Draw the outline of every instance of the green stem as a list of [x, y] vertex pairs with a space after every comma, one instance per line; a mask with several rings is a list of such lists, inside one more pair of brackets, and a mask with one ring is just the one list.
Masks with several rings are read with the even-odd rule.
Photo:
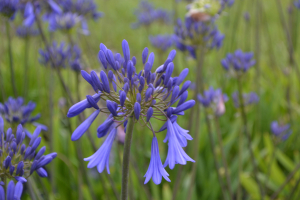
[[[245, 134], [248, 141], [247, 143], [250, 154], [250, 156], [253, 167], [254, 176], [255, 180], [259, 187], [261, 198], [262, 200], [264, 195], [263, 189], [259, 180], [258, 179], [258, 171], [257, 166], [255, 160], [254, 153], [251, 146], [251, 137], [247, 127], [247, 116], [245, 110], [244, 100], [242, 94], [243, 96], [242, 86], [241, 77], [239, 74], [237, 77], [238, 92], [240, 108], [243, 122], [243, 133]], [[240, 133], [240, 139], [241, 140], [242, 140], [242, 136]], [[241, 142], [242, 141], [240, 141], [240, 144], [240, 145], [242, 149]], [[241, 149], [239, 149], [239, 153], [241, 153]], [[241, 154], [240, 155], [241, 157]], [[240, 180], [240, 177], [239, 178]]]
[[131, 115], [131, 117], [129, 117], [127, 126], [126, 131], [126, 135], [125, 139], [123, 156], [122, 175], [122, 183], [121, 196], [121, 200], [127, 200], [128, 194], [128, 190], [129, 172], [130, 152], [131, 143], [132, 139], [134, 124], [134, 119]]
[[29, 37], [27, 37], [25, 38], [24, 53], [24, 76], [23, 97], [26, 99], [28, 91], [28, 87], [29, 73], [28, 61], [29, 59]]
[[6, 31], [8, 42], [8, 49], [9, 61], [11, 76], [12, 87], [13, 87], [14, 96], [17, 97], [17, 91], [15, 81], [15, 77], [13, 63], [12, 51], [11, 44], [10, 27], [9, 21], [7, 19], [6, 24]]

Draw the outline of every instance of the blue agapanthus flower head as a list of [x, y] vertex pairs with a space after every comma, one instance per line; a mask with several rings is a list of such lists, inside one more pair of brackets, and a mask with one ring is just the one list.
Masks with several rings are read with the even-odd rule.
[[226, 58], [224, 58], [221, 62], [221, 63], [225, 70], [230, 71], [228, 70], [239, 72], [247, 72], [250, 67], [254, 66], [256, 62], [253, 58], [254, 54], [251, 52], [245, 52], [245, 53], [241, 50], [237, 50], [233, 53], [231, 53], [227, 54]]
[[29, 123], [31, 123], [36, 126], [40, 126], [44, 128], [42, 129], [46, 129], [48, 128], [44, 126], [35, 122], [40, 118], [40, 114], [39, 114], [32, 116], [32, 112], [33, 112], [36, 106], [36, 104], [35, 103], [30, 101], [27, 105], [25, 104], [24, 103], [24, 99], [21, 97], [16, 98], [16, 99], [12, 97], [9, 97], [7, 101], [4, 104], [0, 103], [0, 116], [1, 116], [6, 119], [7, 122], [11, 124], [22, 124], [23, 126]]
[[[40, 63], [46, 66], [50, 65], [52, 67], [65, 68], [70, 56], [70, 46], [66, 46], [64, 42], [59, 43], [61, 44], [56, 44], [58, 43], [54, 41], [51, 46], [45, 48], [47, 49], [44, 50], [40, 49], [39, 52], [40, 56], [39, 61]], [[55, 65], [53, 67], [53, 64], [50, 59], [53, 59]]]
[[96, 3], [95, 4], [94, 0], [60, 0], [59, 3], [63, 9], [63, 10], [65, 13], [70, 12], [76, 13], [81, 16], [82, 16], [87, 19], [90, 18], [96, 20], [103, 16], [103, 13], [98, 11]]
[[216, 89], [215, 91], [213, 87], [210, 87], [208, 90], [204, 91], [203, 96], [202, 94], [198, 94], [198, 100], [204, 107], [213, 109], [215, 115], [219, 116], [225, 113], [225, 102], [229, 101], [228, 100], [228, 96], [225, 94], [223, 94], [221, 89]]
[[31, 26], [32, 27], [20, 26], [16, 29], [16, 35], [21, 38], [29, 38], [29, 37], [38, 35], [39, 33], [38, 29], [35, 28]]
[[181, 51], [188, 51], [192, 57], [196, 59], [196, 51], [201, 48], [199, 46], [204, 46], [210, 49], [216, 48], [217, 49], [221, 48], [225, 36], [219, 31], [217, 27], [212, 21], [208, 22], [195, 21], [192, 17], [186, 17], [184, 24], [179, 18], [176, 25], [175, 30], [174, 39], [176, 47]]
[[151, 45], [160, 50], [164, 52], [168, 50], [173, 44], [173, 42], [172, 35], [158, 35], [154, 36], [149, 36], [149, 38]]
[[56, 157], [57, 153], [51, 153], [47, 155], [43, 155], [47, 147], [43, 147], [38, 151], [36, 151], [39, 146], [41, 142], [41, 137], [38, 137], [41, 131], [41, 127], [37, 127], [32, 136], [31, 135], [29, 144], [26, 146], [24, 141], [26, 133], [21, 124], [18, 125], [16, 131], [13, 131], [11, 128], [7, 129], [6, 134], [4, 131], [4, 122], [1, 116], [0, 119], [0, 145], [1, 149], [0, 152], [1, 161], [2, 161], [0, 170], [1, 174], [1, 178], [3, 178], [14, 179], [18, 181], [26, 182], [26, 180], [35, 170], [40, 177], [47, 177], [47, 171], [43, 168], [52, 161]]
[[69, 12], [68, 13], [56, 14], [51, 15], [48, 20], [49, 22], [49, 30], [52, 31], [60, 30], [67, 31], [71, 30], [74, 27], [81, 22], [82, 18], [82, 17], [75, 13]]
[[159, 22], [167, 24], [169, 24], [171, 21], [172, 20], [171, 15], [168, 11], [161, 9], [155, 9], [153, 5], [147, 1], [141, 1], [139, 5], [138, 9], [136, 9], [135, 14], [137, 18], [137, 22], [133, 23], [132, 26], [133, 28], [137, 28], [141, 26], [148, 26], [154, 22]]
[[8, 184], [5, 192], [5, 187], [3, 187], [4, 183], [5, 182], [0, 182], [0, 199], [3, 200], [20, 200], [23, 190], [23, 183], [20, 181], [17, 182], [15, 186], [15, 184], [13, 180], [11, 180]]
[[286, 140], [291, 135], [292, 131], [291, 129], [290, 131], [290, 124], [280, 124], [276, 121], [273, 121], [270, 126], [271, 130], [271, 131], [274, 135], [282, 140]]
[[18, 9], [18, 6], [19, 0], [1, 0], [0, 3], [0, 12], [3, 16], [13, 19]]
[[[180, 89], [180, 86], [188, 74], [189, 69], [184, 69], [178, 77], [172, 77], [174, 67], [173, 60], [177, 51], [172, 50], [169, 55], [164, 64], [159, 67], [152, 73], [152, 68], [154, 64], [154, 53], [148, 54], [148, 48], [145, 48], [142, 54], [143, 68], [139, 73], [136, 68], [137, 62], [135, 56], [131, 57], [129, 46], [126, 40], [122, 41], [123, 56], [118, 53], [114, 53], [103, 44], [100, 44], [100, 49], [98, 56], [104, 68], [98, 75], [94, 70], [90, 74], [82, 70], [81, 73], [84, 79], [91, 85], [95, 92], [93, 96], [87, 95], [86, 99], [72, 106], [69, 110], [68, 117], [73, 117], [79, 114], [88, 108], [92, 108], [94, 111], [74, 132], [71, 137], [72, 140], [78, 140], [87, 130], [100, 113], [106, 114], [109, 117], [97, 128], [97, 135], [99, 138], [108, 135], [105, 141], [97, 152], [84, 160], [89, 161], [88, 167], [96, 167], [100, 173], [106, 168], [109, 173], [109, 155], [112, 143], [116, 135], [116, 128], [121, 125], [125, 125], [125, 133], [129, 118], [146, 126], [155, 134], [151, 124], [151, 120], [158, 119], [167, 121], [159, 131], [167, 130], [167, 136], [165, 140], [168, 144], [169, 149], [165, 166], [169, 165], [172, 170], [176, 164], [186, 164], [186, 161], [194, 161], [181, 149], [187, 145], [187, 141], [192, 139], [187, 130], [182, 129], [177, 123], [177, 116], [184, 115], [184, 111], [194, 106], [195, 100], [186, 101], [188, 94], [187, 90], [191, 81], [186, 81]], [[155, 161], [151, 161], [150, 168], [154, 166], [161, 172], [158, 176], [166, 177], [158, 161], [158, 153], [153, 154]], [[100, 99], [106, 102], [104, 107], [99, 107], [98, 103]], [[150, 173], [152, 177], [158, 174], [149, 172], [146, 179], [149, 179]], [[155, 183], [160, 183], [160, 178], [155, 177]]]
[[[245, 93], [242, 95], [243, 99], [244, 106], [245, 106], [258, 103], [259, 102], [259, 98], [257, 94], [255, 92], [251, 92], [249, 93]], [[232, 95], [232, 97], [234, 104], [236, 108], [240, 107], [239, 96], [238, 92], [234, 92]]]

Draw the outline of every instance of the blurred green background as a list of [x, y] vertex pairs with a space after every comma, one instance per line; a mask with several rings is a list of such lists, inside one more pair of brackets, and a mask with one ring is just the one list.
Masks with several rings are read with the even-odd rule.
[[[221, 59], [237, 49], [254, 52], [257, 63], [243, 78], [243, 92], [255, 91], [259, 96], [260, 100], [258, 104], [247, 107], [248, 127], [253, 139], [252, 145], [259, 170], [259, 179], [264, 185], [267, 200], [284, 182], [300, 161], [299, 146], [300, 81], [299, 66], [290, 63], [286, 30], [290, 33], [294, 51], [293, 55], [296, 63], [300, 62], [298, 37], [299, 33], [300, 11], [293, 6], [293, 1], [281, 0], [282, 6], [278, 7], [277, 1], [237, 0], [232, 7], [226, 9], [217, 22], [220, 31], [225, 34], [223, 47], [206, 55], [204, 63], [204, 85], [206, 90], [210, 86], [219, 87], [230, 97], [237, 88], [236, 81], [228, 76], [220, 63]], [[46, 167], [52, 177], [41, 179], [35, 174], [31, 177], [33, 188], [26, 187], [23, 198], [30, 199], [29, 192], [31, 188], [36, 199], [119, 199], [121, 188], [121, 162], [123, 145], [115, 142], [111, 151], [110, 166], [110, 176], [105, 172], [99, 174], [96, 169], [85, 169], [89, 181], [83, 178], [80, 162], [86, 167], [87, 163], [78, 159], [75, 146], [80, 145], [83, 157], [91, 156], [94, 152], [86, 134], [80, 139], [80, 143], [70, 141], [71, 134], [65, 115], [69, 107], [63, 101], [66, 95], [61, 88], [57, 76], [38, 62], [38, 49], [45, 48], [39, 36], [30, 39], [29, 46], [25, 46], [25, 40], [19, 38], [12, 32], [12, 46], [18, 95], [24, 97], [26, 103], [31, 100], [38, 104], [34, 112], [43, 115], [38, 122], [50, 126], [50, 116], [53, 111], [53, 132], [43, 132], [42, 144], [49, 150], [49, 134], [54, 134], [54, 150], [58, 155], [54, 162]], [[177, 164], [174, 170], [167, 169], [171, 183], [164, 181], [158, 186], [151, 181], [145, 186], [143, 177], [147, 170], [150, 159], [152, 134], [149, 130], [136, 126], [134, 132], [130, 168], [129, 199], [223, 199], [214, 164], [203, 113], [201, 112], [200, 119], [190, 131], [193, 138], [199, 133], [200, 137], [189, 142], [186, 151], [197, 162], [181, 167]], [[97, 0], [98, 10], [104, 12], [104, 17], [95, 22], [89, 22], [90, 35], [86, 36], [75, 34], [75, 40], [82, 49], [83, 58], [86, 69], [100, 70], [100, 64], [97, 57], [100, 42], [116, 52], [121, 52], [121, 41], [126, 38], [130, 46], [131, 54], [137, 57], [137, 70], [142, 69], [141, 53], [145, 46], [156, 55], [154, 67], [158, 67], [168, 54], [162, 54], [152, 47], [148, 39], [149, 35], [173, 34], [173, 25], [152, 24], [150, 28], [131, 29], [131, 24], [137, 20], [133, 12], [138, 6], [139, 0]], [[220, 127], [231, 178], [231, 187], [236, 193], [238, 182], [238, 135], [242, 128], [241, 118], [231, 99], [226, 104], [226, 112], [220, 119]], [[4, 102], [8, 97], [13, 95], [8, 64], [7, 45], [4, 22], [1, 18], [0, 31], [0, 83], [3, 91], [0, 95], [0, 102]], [[248, 150], [245, 145], [243, 153], [243, 172], [241, 178], [243, 189], [243, 199], [259, 199], [258, 185], [254, 180]], [[270, 123], [275, 120], [291, 123], [293, 133], [287, 141], [275, 143], [270, 130]], [[175, 75], [179, 74], [182, 69], [189, 68], [188, 80], [195, 81], [196, 62], [185, 54], [178, 51], [175, 60]], [[300, 199], [300, 172], [297, 172], [279, 194], [278, 199]], [[65, 81], [75, 97], [76, 91], [75, 82], [76, 76], [70, 69], [62, 70]], [[104, 121], [106, 116], [99, 116], [89, 129], [98, 149], [104, 140], [96, 137], [96, 129]], [[165, 132], [160, 132], [158, 136], [161, 160], [165, 160], [167, 153], [167, 145], [161, 141], [165, 138]], [[93, 94], [92, 88], [81, 77], [80, 98]], [[154, 5], [171, 11], [174, 7], [173, 0], [160, 1], [152, 0]], [[215, 121], [211, 118], [218, 160], [222, 167], [220, 148], [217, 141]], [[187, 2], [183, 1], [176, 4], [179, 17], [183, 19], [185, 15]], [[58, 33], [51, 34], [47, 33], [47, 37], [60, 41], [69, 41], [65, 35]], [[180, 126], [187, 129], [190, 119], [190, 111], [179, 120]], [[24, 70], [25, 52], [29, 53], [28, 71]], [[53, 110], [49, 105], [51, 85], [53, 89]], [[76, 128], [77, 118], [71, 118], [72, 131]], [[21, 21], [17, 20], [10, 25], [14, 31]], [[281, 10], [284, 15], [286, 29], [282, 26]], [[24, 88], [24, 76], [28, 77], [28, 88]], [[248, 11], [250, 18], [247, 22], [243, 16]], [[218, 173], [224, 178], [224, 169], [221, 167]], [[163, 124], [157, 123], [154, 128], [157, 129]], [[193, 98], [193, 91], [189, 90], [190, 98]], [[34, 127], [28, 126], [29, 131], [33, 131]], [[271, 165], [269, 163], [274, 155], [274, 160]], [[85, 111], [86, 116], [91, 113]], [[44, 30], [48, 29], [45, 23]], [[264, 181], [269, 177], [269, 181]]]

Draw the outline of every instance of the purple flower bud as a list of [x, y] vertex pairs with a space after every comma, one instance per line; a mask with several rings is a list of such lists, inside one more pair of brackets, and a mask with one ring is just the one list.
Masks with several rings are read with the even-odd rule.
[[146, 61], [148, 54], [148, 49], [149, 48], [145, 47], [142, 53], [142, 61], [144, 65], [146, 62]]
[[108, 76], [109, 81], [112, 81], [114, 76], [113, 72], [110, 70], [109, 69]]
[[186, 77], [188, 75], [189, 71], [189, 70], [190, 69], [186, 68], [183, 70], [182, 71], [178, 77], [176, 81], [176, 85], [180, 85]]
[[37, 168], [38, 160], [34, 160], [31, 166], [30, 173], [31, 175]]
[[110, 129], [111, 129], [114, 122], [113, 118], [112, 118], [110, 114], [110, 117], [107, 118], [104, 122], [104, 123], [99, 126], [97, 130], [97, 134], [98, 138], [104, 137]]
[[[90, 108], [91, 106], [91, 105], [88, 101], [87, 99], [84, 100], [79, 102], [72, 106], [69, 110], [67, 116], [69, 117], [73, 117], [79, 114], [85, 110], [86, 108]], [[97, 93], [99, 94], [96, 94], [92, 96], [96, 103], [100, 100], [100, 97], [101, 93]]]
[[41, 142], [41, 137], [38, 137], [34, 142], [31, 148], [31, 153], [35, 151], [40, 144]]
[[104, 68], [107, 69], [107, 62], [105, 54], [101, 49], [98, 54], [98, 57]]
[[96, 101], [95, 100], [92, 96], [88, 95], [86, 97], [89, 104], [96, 109], [100, 109], [99, 108]]
[[115, 61], [113, 53], [111, 50], [107, 49], [106, 53], [107, 53], [106, 57], [107, 55], [107, 59], [109, 63], [114, 70], [116, 70], [115, 65]]
[[128, 92], [130, 88], [129, 89], [129, 84], [127, 83], [125, 83], [123, 88], [126, 93]]
[[1, 136], [3, 132], [4, 134], [4, 122], [2, 117], [0, 115], [0, 136]]
[[7, 156], [3, 163], [4, 168], [7, 169], [10, 165], [11, 161], [11, 157], [9, 156]]
[[53, 159], [51, 156], [45, 156], [43, 160], [39, 161], [37, 164], [36, 169], [40, 169], [39, 168], [44, 166], [50, 163]]
[[134, 114], [136, 119], [139, 120], [140, 113], [141, 109], [140, 105], [137, 101], [134, 105]]
[[164, 85], [167, 85], [172, 74], [174, 68], [174, 64], [172, 63], [173, 62], [169, 63], [167, 68], [166, 71], [164, 81]]
[[36, 170], [37, 174], [41, 177], [47, 177], [48, 176], [47, 172], [44, 168], [40, 167], [42, 168], [39, 168]]
[[184, 111], [188, 109], [189, 109], [195, 105], [195, 101], [194, 100], [190, 100], [182, 104], [175, 109], [173, 110], [173, 114], [176, 114], [182, 111]]
[[10, 165], [10, 167], [9, 171], [10, 175], [12, 175], [15, 169], [16, 168], [12, 165]]
[[152, 94], [152, 88], [148, 88], [146, 91], [145, 96], [145, 102], [149, 101], [150, 98]]
[[24, 144], [22, 144], [21, 148], [20, 153], [23, 154], [26, 148], [26, 145]]
[[32, 135], [29, 145], [30, 146], [32, 146], [34, 142], [39, 135], [41, 131], [41, 127], [37, 127]]
[[168, 56], [169, 60], [170, 58], [172, 62], [173, 61], [176, 55], [176, 50], [173, 49], [173, 51], [172, 49]]
[[133, 65], [132, 61], [129, 61], [127, 65], [127, 77], [130, 81], [132, 79], [133, 71]]
[[111, 113], [113, 116], [117, 116], [116, 107], [115, 105], [116, 103], [109, 100], [107, 100], [106, 103], [108, 109]]
[[107, 47], [103, 44], [101, 42], [100, 46], [100, 50], [101, 50], [105, 53], [107, 51]]
[[7, 190], [6, 199], [9, 200], [13, 200], [14, 198], [14, 194], [15, 188], [14, 181], [12, 180], [8, 183]]
[[71, 137], [71, 140], [74, 141], [78, 140], [87, 130], [96, 118], [98, 115], [100, 111], [101, 110], [97, 110], [93, 112], [84, 122], [79, 125], [73, 133]]
[[124, 105], [126, 98], [126, 93], [124, 91], [120, 91], [120, 103], [123, 108], [124, 106]]
[[122, 41], [122, 47], [123, 53], [125, 60], [126, 64], [130, 59], [130, 51], [128, 43], [125, 39]]
[[134, 55], [132, 58], [133, 65], [135, 66], [136, 64], [136, 57]]
[[153, 52], [151, 52], [148, 58], [148, 62], [152, 67], [154, 63], [155, 56]]
[[15, 141], [13, 141], [10, 146], [13, 151], [14, 155], [15, 154], [17, 149], [17, 145]]
[[147, 112], [147, 121], [148, 123], [153, 114], [153, 108], [151, 107], [150, 106]]
[[189, 87], [191, 83], [191, 81], [186, 81], [183, 85], [178, 95], [179, 96], [185, 92]]
[[139, 103], [141, 103], [141, 94], [139, 93], [137, 93], [136, 97], [136, 101]]
[[103, 70], [102, 72], [101, 70], [100, 75], [103, 85], [103, 88], [105, 92], [110, 93], [110, 87], [108, 79], [106, 74]]
[[93, 82], [93, 83], [96, 87], [97, 88], [101, 91], [103, 91], [103, 90], [99, 77], [98, 77], [96, 72], [95, 71], [91, 71], [91, 78]]
[[[23, 177], [19, 176], [16, 176], [15, 178], [18, 182], [19, 183], [24, 183], [28, 181]], [[16, 193], [16, 191], [14, 192]], [[15, 195], [16, 195], [17, 194], [15, 194]]]
[[176, 99], [179, 95], [179, 86], [175, 86], [173, 90], [172, 95], [170, 102], [171, 106], [173, 104]]
[[177, 105], [178, 108], [181, 104], [183, 104], [184, 103], [188, 96], [188, 91], [185, 91], [181, 96], [179, 101]]
[[22, 161], [18, 163], [16, 171], [16, 175], [20, 175], [23, 169], [24, 165], [23, 161]]

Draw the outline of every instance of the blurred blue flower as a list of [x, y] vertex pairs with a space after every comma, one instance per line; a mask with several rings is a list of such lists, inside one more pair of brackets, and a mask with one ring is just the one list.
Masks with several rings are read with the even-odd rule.
[[51, 153], [47, 155], [43, 155], [47, 147], [42, 147], [37, 153], [36, 151], [41, 142], [41, 137], [38, 137], [41, 131], [41, 127], [37, 127], [34, 132], [30, 137], [30, 141], [27, 147], [24, 143], [26, 133], [21, 124], [20, 123], [17, 127], [15, 135], [10, 127], [9, 130], [8, 128], [5, 135], [4, 128], [4, 122], [1, 116], [0, 119], [0, 145], [1, 149], [0, 152], [1, 162], [2, 160], [1, 166], [3, 166], [0, 170], [1, 174], [2, 174], [1, 178], [6, 178], [10, 179], [14, 178], [18, 181], [26, 182], [26, 178], [30, 176], [35, 170], [40, 177], [47, 177], [47, 173], [44, 167], [52, 161], [56, 157], [57, 153]]
[[31, 36], [35, 36], [39, 34], [39, 31], [33, 27], [19, 26], [16, 30], [16, 35], [21, 38], [27, 38]]
[[133, 23], [132, 26], [133, 28], [137, 28], [141, 26], [148, 26], [154, 22], [161, 22], [167, 24], [171, 23], [171, 15], [168, 11], [161, 9], [155, 9], [152, 4], [147, 1], [141, 1], [139, 5], [138, 9], [136, 9], [135, 14], [137, 18], [137, 22]]
[[225, 70], [233, 70], [237, 72], [247, 72], [249, 68], [253, 66], [256, 62], [253, 58], [253, 53], [251, 52], [245, 52], [245, 53], [241, 50], [236, 50], [235, 52], [231, 54], [232, 53], [227, 54], [226, 58], [224, 58], [221, 62], [221, 63]]
[[[137, 62], [135, 57], [130, 58], [130, 50], [127, 41], [123, 40], [122, 45], [123, 53], [123, 57], [118, 53], [115, 54], [103, 44], [100, 44], [100, 50], [98, 54], [99, 59], [106, 71], [100, 71], [100, 79], [96, 72], [92, 71], [90, 74], [82, 70], [81, 73], [84, 79], [91, 85], [95, 92], [93, 96], [87, 95], [86, 99], [72, 106], [69, 110], [68, 117], [73, 117], [79, 114], [88, 108], [93, 108], [96, 110], [72, 133], [71, 140], [78, 140], [88, 129], [100, 113], [108, 115], [107, 119], [97, 128], [97, 135], [99, 138], [108, 135], [105, 141], [97, 152], [85, 161], [90, 161], [87, 167], [92, 167], [97, 166], [98, 171], [102, 172], [106, 166], [108, 172], [109, 155], [112, 143], [115, 137], [117, 127], [124, 125], [126, 131], [128, 119], [133, 117], [135, 122], [139, 122], [146, 125], [154, 133], [150, 120], [156, 118], [163, 120], [168, 122], [158, 131], [168, 129], [166, 140], [169, 147], [167, 160], [165, 165], [169, 164], [171, 169], [177, 164], [186, 164], [186, 161], [193, 161], [181, 148], [187, 144], [186, 140], [192, 140], [189, 134], [176, 123], [177, 115], [183, 115], [185, 110], [187, 110], [194, 106], [195, 100], [186, 101], [187, 97], [187, 91], [190, 81], [186, 81], [181, 88], [179, 87], [186, 77], [188, 73], [188, 69], [184, 69], [178, 77], [171, 77], [174, 69], [173, 60], [177, 51], [172, 50], [169, 55], [164, 64], [157, 68], [154, 73], [150, 72], [154, 63], [154, 52], [149, 55], [147, 47], [143, 52], [143, 62], [145, 61], [144, 69], [137, 73], [135, 66]], [[99, 108], [98, 103], [100, 99], [106, 101], [106, 106]], [[154, 180], [157, 184], [161, 178], [155, 177]], [[158, 153], [153, 155], [156, 161]], [[147, 181], [151, 173], [147, 173]], [[172, 106], [178, 101], [177, 106]], [[163, 176], [162, 172], [159, 176]], [[160, 168], [160, 165], [155, 166]]]
[[229, 101], [228, 100], [228, 96], [225, 94], [223, 94], [221, 89], [216, 89], [215, 91], [213, 87], [210, 87], [208, 90], [204, 91], [204, 95], [198, 94], [198, 100], [203, 106], [208, 108], [208, 107], [212, 108], [215, 114], [215, 115], [219, 116], [224, 114], [225, 112], [225, 102]]
[[151, 45], [152, 45], [156, 48], [162, 51], [165, 51], [169, 49], [173, 44], [173, 40], [171, 35], [158, 35], [154, 36], [149, 36], [149, 38]]
[[190, 16], [185, 18], [185, 22], [184, 25], [180, 19], [179, 19], [175, 27], [175, 33], [173, 38], [176, 46], [180, 51], [188, 51], [192, 57], [196, 59], [196, 52], [199, 48], [200, 46], [204, 46], [210, 49], [216, 48], [217, 49], [221, 48], [225, 36], [218, 30], [216, 26], [213, 22], [209, 23], [198, 21], [193, 20]]
[[[51, 67], [65, 68], [70, 55], [70, 47], [65, 45], [63, 42], [59, 45], [54, 41], [51, 46], [48, 47], [44, 50], [40, 49], [39, 52], [40, 56], [39, 61], [40, 63], [46, 66], [49, 65], [51, 65]], [[55, 64], [53, 67], [52, 61], [51, 63], [50, 59], [53, 59]]]
[[[30, 101], [27, 105], [24, 104], [24, 100], [21, 96], [15, 99], [11, 97], [9, 97], [7, 101], [3, 104], [0, 103], [0, 116], [4, 117], [8, 123], [21, 124], [24, 126], [26, 124], [31, 123], [36, 126], [40, 126], [44, 128], [43, 129], [47, 130], [47, 127], [38, 123], [34, 122], [40, 118], [40, 114], [34, 115], [36, 116], [31, 116], [31, 115], [34, 110], [36, 106], [36, 104], [35, 103]], [[30, 133], [27, 134], [30, 135]], [[28, 132], [27, 130], [26, 133]]]
[[270, 129], [271, 127], [271, 131], [275, 136], [281, 138], [279, 139], [285, 140], [291, 135], [292, 131], [291, 129], [290, 131], [290, 125], [288, 124], [284, 125], [280, 125], [277, 121], [273, 121], [271, 124]]
[[295, 2], [294, 0], [294, 4], [296, 8], [300, 9], [300, 0], [296, 0]]
[[[259, 102], [259, 98], [257, 94], [255, 92], [251, 92], [249, 93], [245, 93], [241, 96], [243, 96], [244, 106], [245, 106], [258, 103]], [[239, 97], [238, 96], [238, 92], [234, 92], [232, 95], [232, 97], [235, 107], [238, 108], [240, 107]]]
[[[72, 28], [81, 22], [82, 18], [78, 14], [69, 12], [68, 13], [56, 14], [51, 15], [48, 19], [49, 25], [49, 30], [52, 31], [60, 30], [67, 31], [71, 30]], [[83, 32], [86, 31], [88, 30], [83, 30]]]
[[19, 0], [1, 0], [0, 3], [0, 12], [2, 15], [11, 19], [13, 19], [17, 10], [18, 10], [18, 6]]
[[[11, 180], [8, 184], [5, 192], [5, 188], [0, 184], [0, 199], [3, 200], [20, 200], [23, 190], [23, 183], [19, 181], [19, 182], [15, 183], [17, 184], [15, 185], [13, 180]], [[5, 195], [6, 193], [6, 197], [5, 199]]]

